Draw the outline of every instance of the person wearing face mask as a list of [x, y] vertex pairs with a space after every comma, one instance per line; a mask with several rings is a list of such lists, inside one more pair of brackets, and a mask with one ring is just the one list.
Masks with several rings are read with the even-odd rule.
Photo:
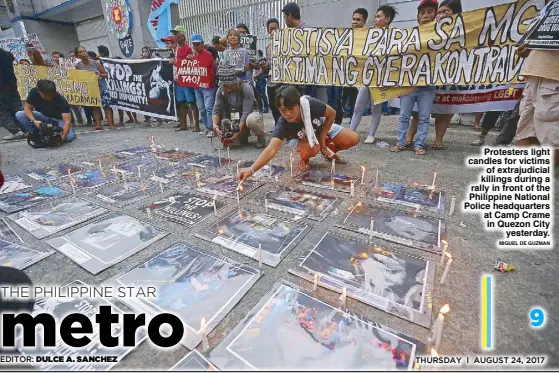
[[[426, 86], [417, 88], [414, 92], [400, 97], [400, 104], [401, 108], [398, 126], [398, 143], [389, 150], [393, 152], [400, 152], [406, 149], [406, 136], [410, 125], [410, 121], [414, 107], [417, 104], [419, 112], [419, 119], [418, 128], [419, 132], [417, 140], [414, 146], [415, 155], [423, 155], [427, 152], [425, 142], [429, 132], [430, 120], [435, 92], [435, 87]], [[438, 4], [437, 0], [423, 0], [419, 3], [417, 18], [420, 25], [426, 24], [434, 21], [438, 8]]]
[[[372, 111], [371, 116], [371, 123], [368, 136], [363, 143], [368, 144], [374, 144], [376, 132], [380, 124], [382, 108], [382, 104], [375, 105], [372, 99], [369, 87], [361, 87], [359, 91], [355, 105], [354, 115], [351, 120], [350, 130], [356, 131], [362, 119], [363, 115], [369, 104], [371, 104]], [[388, 28], [397, 14], [396, 10], [393, 6], [385, 5], [378, 8], [375, 18], [375, 26], [381, 28]]]

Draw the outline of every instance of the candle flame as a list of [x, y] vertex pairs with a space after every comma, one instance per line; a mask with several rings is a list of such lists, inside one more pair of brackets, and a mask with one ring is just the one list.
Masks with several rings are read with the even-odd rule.
[[444, 315], [445, 314], [449, 312], [450, 310], [450, 308], [448, 304], [446, 304], [441, 308], [440, 313]]
[[440, 241], [444, 244], [442, 245], [448, 245], [448, 242], [445, 240]]
[[431, 356], [434, 357], [439, 357], [439, 355], [435, 349], [433, 349], [435, 348], [431, 349]]
[[452, 257], [450, 253], [449, 252], [445, 252], [445, 256], [446, 255], [448, 259], [452, 259]]
[[361, 165], [363, 166], [361, 166], [362, 172], [365, 172], [366, 169], [365, 166]]

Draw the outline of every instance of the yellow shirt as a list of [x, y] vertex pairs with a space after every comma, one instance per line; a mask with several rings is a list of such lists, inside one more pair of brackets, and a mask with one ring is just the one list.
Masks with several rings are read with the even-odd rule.
[[532, 50], [523, 65], [520, 76], [531, 76], [545, 78], [557, 81], [559, 81], [559, 51], [543, 50]]

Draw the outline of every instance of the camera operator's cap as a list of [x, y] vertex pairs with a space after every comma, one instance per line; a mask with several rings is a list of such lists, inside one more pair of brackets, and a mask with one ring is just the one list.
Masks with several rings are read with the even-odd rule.
[[234, 67], [223, 65], [219, 67], [218, 71], [218, 75], [220, 83], [220, 85], [231, 85], [239, 82], [239, 79], [237, 75], [237, 72], [234, 68]]
[[201, 34], [192, 34], [191, 37], [191, 43], [202, 43], [204, 42], [203, 38]]
[[185, 27], [180, 25], [176, 25], [172, 30], [169, 31], [173, 34], [177, 32], [180, 32], [186, 34], [186, 32], [187, 32]]
[[418, 10], [427, 5], [431, 5], [435, 7], [436, 8], [438, 8], [439, 2], [438, 4], [438, 0], [421, 0], [421, 1], [418, 6]]
[[162, 42], [168, 42], [166, 41], [175, 42], [175, 39], [173, 35], [169, 35], [169, 36], [162, 38], [161, 39]]

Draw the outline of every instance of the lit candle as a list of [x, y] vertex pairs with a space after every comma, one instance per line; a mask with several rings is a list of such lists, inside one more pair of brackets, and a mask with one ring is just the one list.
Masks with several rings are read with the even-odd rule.
[[431, 188], [434, 189], [435, 187], [437, 177], [437, 173], [435, 171], [434, 175]]
[[102, 164], [101, 160], [98, 161], [99, 167], [102, 171]]
[[451, 200], [450, 213], [450, 215], [453, 215], [455, 208], [456, 201], [456, 197], [453, 196]]
[[207, 338], [206, 323], [205, 317], [202, 317], [201, 322], [199, 333], [202, 338], [203, 351], [204, 350], [205, 351], [209, 349], [209, 342]]
[[159, 184], [161, 193], [164, 193], [163, 183], [162, 185], [161, 181]]
[[446, 254], [448, 247], [448, 242], [446, 240], [442, 240], [443, 245], [443, 249], [441, 254], [441, 258], [440, 265], [443, 266], [445, 261]]
[[364, 184], [365, 174], [365, 167], [363, 166], [361, 166], [362, 171], [361, 178], [361, 184]]
[[151, 209], [148, 207], [146, 210], [148, 217], [149, 220], [153, 219], [152, 218]]
[[259, 243], [258, 251], [259, 259], [258, 257], [259, 264], [259, 268], [261, 271], [262, 267], [262, 250], [261, 243]]
[[200, 187], [200, 179], [201, 177], [199, 172], [197, 170], [195, 174], [196, 179], [197, 187]]
[[227, 158], [230, 159], [230, 147], [227, 147]]
[[237, 163], [237, 174], [239, 174], [241, 160], [240, 162], [240, 159]]
[[340, 302], [344, 307], [346, 303], [347, 292], [346, 287], [343, 287], [342, 292], [342, 293], [339, 298]]
[[350, 197], [355, 197], [355, 189], [354, 182], [352, 179], [351, 184], [350, 193]]
[[214, 214], [217, 216], [217, 209], [216, 204], [217, 194], [214, 194], [213, 201]]
[[74, 196], [76, 195], [75, 183], [73, 179], [71, 182], [71, 184]]
[[447, 304], [442, 307], [440, 311], [437, 319], [436, 324], [439, 323], [438, 324], [435, 331], [434, 329], [434, 342], [435, 348], [436, 350], [440, 350], [440, 346], [442, 339], [442, 335], [444, 324], [445, 317], [444, 315], [449, 312], [450, 309], [448, 304]]
[[335, 171], [336, 173], [335, 168], [336, 164], [335, 159], [332, 159], [332, 163], [331, 170], [332, 180], [334, 179]]
[[141, 179], [141, 166], [139, 165], [137, 166], [138, 172], [138, 178]]
[[444, 284], [447, 278], [450, 267], [453, 261], [452, 257], [450, 253], [446, 252], [445, 254], [448, 258], [448, 260], [446, 264], [446, 266], [441, 279], [440, 284]]
[[371, 242], [373, 238], [374, 226], [374, 219], [371, 219], [370, 224], [369, 239]]
[[313, 287], [313, 291], [317, 291], [318, 284], [319, 278], [318, 274], [316, 272], [314, 275]]
[[68, 176], [71, 176], [71, 169], [70, 168], [66, 171], [68, 172]]
[[218, 147], [218, 155], [219, 165], [221, 168], [221, 148]]
[[290, 152], [290, 172], [292, 178], [293, 176], [293, 156]]
[[265, 210], [267, 214], [268, 212], [268, 200], [266, 197], [265, 202]]

